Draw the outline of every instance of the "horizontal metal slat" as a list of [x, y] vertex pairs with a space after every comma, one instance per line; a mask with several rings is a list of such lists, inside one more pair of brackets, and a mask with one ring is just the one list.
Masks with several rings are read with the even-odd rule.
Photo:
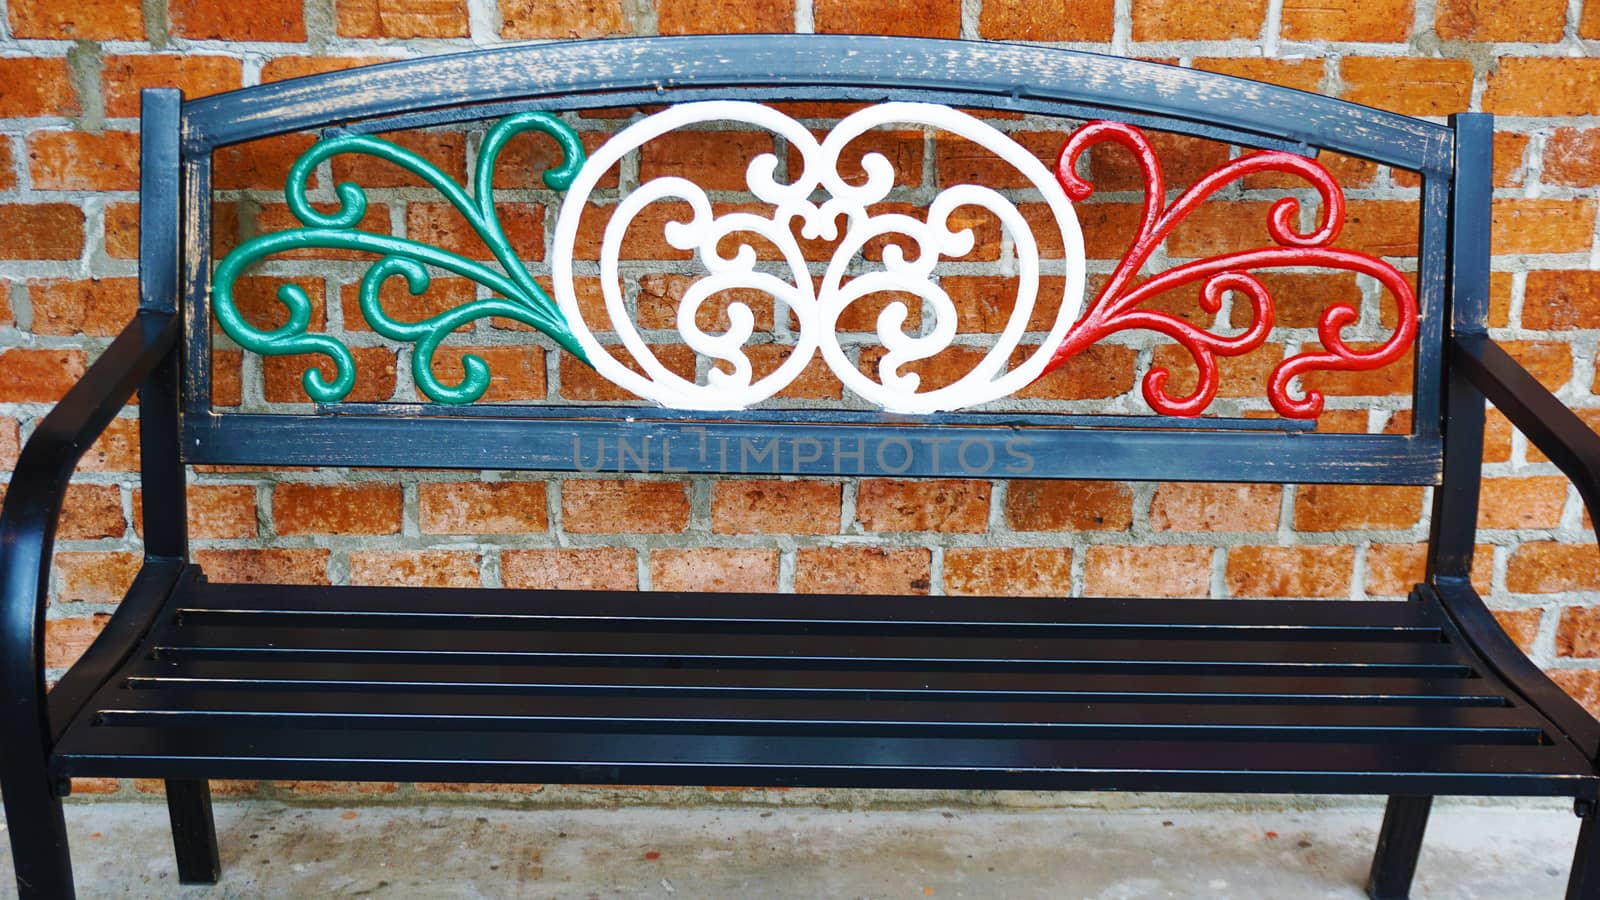
[[1387, 704], [1510, 706], [1507, 696], [1485, 679], [1352, 675], [1341, 678], [1245, 675], [1064, 674], [1048, 672], [978, 672], [863, 670], [769, 669], [570, 667], [495, 665], [413, 665], [255, 660], [160, 659], [142, 661], [126, 671], [130, 689], [205, 688], [240, 690], [303, 690], [392, 693], [551, 693], [603, 695], [808, 696], [866, 696], [909, 699], [947, 698], [991, 700], [1024, 699], [1134, 702]]
[[1039, 665], [1085, 663], [1282, 663], [1345, 668], [1364, 665], [1430, 667], [1467, 667], [1471, 661], [1459, 648], [1443, 643], [1188, 640], [1155, 636], [1143, 640], [1058, 637], [919, 636], [792, 633], [713, 634], [614, 631], [552, 632], [525, 627], [484, 630], [428, 629], [355, 629], [316, 627], [223, 627], [185, 623], [160, 637], [158, 653], [257, 651], [274, 654], [375, 653], [582, 656], [760, 662], [781, 665], [795, 662], [886, 665], [934, 663], [964, 665]]
[[552, 730], [625, 729], [631, 730], [729, 728], [868, 730], [907, 727], [923, 730], [1035, 730], [1098, 736], [1166, 732], [1173, 736], [1259, 737], [1264, 739], [1421, 740], [1491, 743], [1539, 743], [1543, 733], [1525, 711], [1510, 707], [1432, 707], [1332, 705], [1041, 702], [1031, 699], [981, 702], [934, 698], [913, 702], [856, 697], [840, 698], [731, 699], [689, 696], [611, 697], [529, 694], [498, 696], [478, 694], [383, 694], [288, 690], [252, 692], [183, 685], [162, 690], [126, 690], [108, 698], [99, 722], [109, 725], [167, 723], [177, 726], [227, 721], [271, 727], [336, 720], [353, 727], [406, 728], [426, 720], [447, 728], [506, 727]]

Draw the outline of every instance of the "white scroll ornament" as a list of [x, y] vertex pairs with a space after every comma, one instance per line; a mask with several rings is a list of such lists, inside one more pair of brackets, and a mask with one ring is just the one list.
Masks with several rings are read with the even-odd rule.
[[[715, 101], [672, 106], [619, 132], [588, 159], [566, 195], [556, 225], [553, 265], [555, 299], [597, 372], [631, 392], [673, 408], [707, 410], [746, 408], [772, 396], [797, 378], [819, 348], [828, 367], [852, 391], [892, 412], [923, 413], [967, 407], [1011, 395], [1038, 377], [1082, 308], [1085, 280], [1084, 240], [1070, 201], [1047, 167], [1004, 133], [965, 113], [937, 104], [885, 102], [843, 118], [820, 143], [803, 124], [771, 108], [748, 102]], [[788, 185], [775, 180], [778, 159], [769, 153], [752, 158], [745, 173], [749, 192], [774, 208], [769, 218], [743, 211], [714, 215], [706, 191], [684, 178], [658, 176], [619, 201], [604, 231], [600, 256], [601, 286], [610, 326], [643, 373], [632, 370], [601, 345], [582, 316], [573, 287], [573, 255], [581, 215], [600, 178], [627, 153], [674, 129], [706, 122], [734, 122], [765, 129], [783, 138], [804, 161], [798, 178]], [[933, 198], [925, 222], [904, 214], [869, 214], [867, 207], [884, 199], [896, 181], [893, 164], [880, 153], [867, 153], [861, 161], [866, 183], [850, 186], [838, 172], [840, 151], [863, 132], [888, 124], [930, 126], [979, 144], [1023, 173], [1051, 209], [1065, 253], [1064, 296], [1050, 333], [1024, 361], [1006, 368], [1035, 308], [1040, 274], [1038, 246], [1028, 223], [1010, 200], [988, 187], [966, 184], [949, 187]], [[974, 248], [972, 229], [949, 227], [951, 213], [965, 205], [988, 209], [1012, 236], [1018, 269], [1018, 291], [1008, 323], [973, 369], [945, 387], [919, 393], [919, 376], [901, 369], [953, 346], [958, 325], [954, 304], [932, 275], [941, 257], [962, 257]], [[667, 223], [663, 235], [674, 248], [695, 252], [706, 272], [680, 299], [675, 321], [684, 343], [698, 353], [725, 362], [731, 373], [712, 367], [702, 384], [669, 371], [648, 348], [626, 309], [619, 267], [620, 246], [631, 222], [649, 203], [678, 199], [691, 207], [691, 219]], [[792, 312], [799, 325], [793, 351], [774, 371], [756, 380], [745, 347], [754, 332], [754, 314], [737, 300], [726, 307], [730, 328], [721, 334], [707, 333], [696, 324], [696, 311], [710, 297], [737, 287], [768, 293]], [[913, 335], [902, 330], [909, 312], [904, 302], [893, 300], [878, 314], [876, 333], [885, 350], [874, 382], [849, 359], [836, 331], [839, 314], [854, 300], [887, 290], [918, 295], [933, 324], [928, 333]], [[757, 270], [755, 249], [743, 242], [730, 259], [717, 253], [723, 237], [753, 232], [780, 249], [790, 279]], [[895, 243], [884, 248], [881, 268], [844, 281], [850, 263], [871, 239], [888, 234], [904, 235], [917, 245], [917, 258], [908, 261]], [[791, 225], [806, 239], [836, 240], [838, 215], [846, 215], [848, 228], [817, 286]], [[827, 196], [820, 204], [810, 200], [819, 190]]]

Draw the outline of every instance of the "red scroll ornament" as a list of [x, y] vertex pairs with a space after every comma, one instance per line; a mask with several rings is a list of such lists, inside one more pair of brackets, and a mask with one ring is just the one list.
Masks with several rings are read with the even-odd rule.
[[[1333, 305], [1322, 314], [1317, 328], [1324, 351], [1299, 353], [1281, 362], [1270, 375], [1267, 393], [1272, 406], [1284, 417], [1316, 418], [1323, 409], [1323, 394], [1306, 388], [1298, 401], [1289, 395], [1289, 384], [1296, 376], [1318, 370], [1369, 371], [1398, 360], [1416, 336], [1418, 312], [1413, 290], [1402, 274], [1389, 264], [1367, 254], [1330, 247], [1344, 225], [1345, 203], [1341, 187], [1321, 165], [1310, 159], [1279, 151], [1252, 152], [1212, 171], [1167, 206], [1161, 165], [1146, 137], [1137, 129], [1121, 123], [1098, 121], [1082, 126], [1069, 137], [1058, 158], [1055, 175], [1072, 201], [1083, 201], [1095, 188], [1075, 173], [1078, 159], [1089, 146], [1109, 141], [1124, 146], [1135, 154], [1144, 178], [1143, 214], [1138, 235], [1108, 281], [1063, 340], [1044, 371], [1049, 372], [1110, 333], [1143, 327], [1172, 337], [1194, 357], [1199, 373], [1198, 385], [1190, 396], [1175, 398], [1167, 394], [1168, 368], [1151, 368], [1143, 382], [1143, 395], [1155, 411], [1172, 416], [1197, 416], [1214, 400], [1220, 383], [1216, 356], [1238, 356], [1263, 345], [1274, 323], [1273, 297], [1251, 269], [1310, 266], [1354, 271], [1375, 277], [1397, 300], [1399, 322], [1392, 335], [1378, 347], [1363, 351], [1352, 350], [1340, 337], [1341, 329], [1359, 322], [1360, 311], [1346, 304]], [[1321, 221], [1309, 235], [1297, 232], [1298, 198], [1281, 198], [1269, 209], [1268, 232], [1278, 246], [1258, 248], [1185, 263], [1133, 284], [1135, 277], [1155, 249], [1192, 210], [1233, 181], [1263, 171], [1285, 172], [1304, 178], [1321, 196]], [[1164, 292], [1200, 281], [1200, 307], [1216, 314], [1228, 290], [1247, 298], [1254, 315], [1249, 327], [1236, 336], [1223, 337], [1164, 313], [1140, 309], [1140, 304]]]

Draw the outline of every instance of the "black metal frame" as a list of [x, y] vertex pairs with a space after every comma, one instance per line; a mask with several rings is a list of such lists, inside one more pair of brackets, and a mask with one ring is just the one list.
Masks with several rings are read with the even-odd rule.
[[[158, 640], [179, 634], [181, 609], [205, 593], [197, 568], [188, 563], [183, 467], [198, 462], [569, 469], [573, 432], [676, 443], [674, 467], [702, 471], [686, 448], [710, 436], [812, 439], [964, 436], [980, 432], [1034, 436], [1043, 466], [1030, 477], [1437, 484], [1427, 576], [1410, 603], [1461, 655], [1461, 665], [1500, 685], [1558, 764], [1536, 778], [1370, 770], [1314, 774], [1221, 768], [1197, 778], [1153, 770], [1048, 772], [1034, 781], [945, 763], [941, 783], [1239, 790], [1391, 790], [1370, 886], [1373, 897], [1406, 894], [1433, 793], [1551, 793], [1576, 797], [1585, 820], [1568, 896], [1600, 898], [1600, 832], [1594, 822], [1600, 725], [1516, 650], [1469, 584], [1486, 397], [1575, 481], [1591, 512], [1600, 498], [1600, 440], [1486, 336], [1491, 119], [1461, 114], [1446, 127], [1282, 88], [1168, 66], [1034, 47], [873, 37], [751, 36], [623, 40], [520, 47], [404, 62], [257, 87], [182, 104], [175, 90], [146, 91], [143, 109], [140, 312], [27, 440], [0, 515], [0, 725], [0, 772], [20, 891], [26, 898], [71, 896], [72, 882], [60, 804], [70, 774], [137, 772], [165, 777], [182, 879], [215, 880], [217, 857], [206, 780], [227, 768], [177, 749], [140, 758], [90, 749], [107, 739], [94, 723]], [[302, 129], [373, 130], [464, 119], [510, 109], [604, 107], [715, 95], [779, 100], [917, 98], [1071, 116], [1113, 116], [1172, 131], [1302, 151], [1324, 148], [1423, 173], [1414, 429], [1410, 435], [1326, 435], [1289, 432], [1088, 426], [1082, 417], [947, 418], [922, 424], [874, 413], [618, 418], [613, 412], [571, 411], [435, 415], [394, 407], [334, 407], [309, 416], [220, 415], [209, 409], [209, 154], [225, 145]], [[46, 699], [41, 663], [53, 533], [67, 482], [79, 457], [137, 389], [140, 397], [146, 560], [131, 590], [100, 637]], [[363, 774], [382, 761], [316, 765], [285, 755], [229, 768], [278, 776]], [[927, 784], [929, 776], [852, 769], [830, 775], [775, 775], [775, 783]], [[758, 771], [733, 763], [659, 768], [664, 778], [727, 780]], [[1018, 603], [1015, 620], [984, 625], [1048, 638], [1052, 614]], [[1127, 601], [1103, 614], [1189, 617], [1188, 606]], [[1206, 605], [1204, 620], [1177, 627], [1235, 632], [1237, 620]], [[841, 614], [786, 626], [831, 633], [862, 620]], [[883, 615], [918, 633], [969, 623], [911, 621], [888, 604]], [[437, 777], [504, 776], [463, 757]], [[696, 618], [708, 628], [769, 629], [774, 620]], [[1365, 604], [1336, 604], [1325, 614], [1370, 617]], [[1108, 619], [1072, 627], [1136, 629], [1138, 622]], [[381, 603], [439, 602], [395, 590]], [[615, 781], [621, 767], [571, 770]], [[930, 464], [892, 474], [939, 475], [948, 468]], [[628, 620], [647, 630], [661, 622], [637, 614]]]

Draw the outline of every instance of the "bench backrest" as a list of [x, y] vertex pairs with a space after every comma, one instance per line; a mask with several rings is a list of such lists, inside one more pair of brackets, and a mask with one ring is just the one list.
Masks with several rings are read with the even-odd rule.
[[[684, 472], [1427, 484], [1440, 481], [1445, 322], [1481, 329], [1487, 300], [1489, 117], [1463, 114], [1446, 126], [1297, 91], [1185, 68], [1055, 49], [901, 38], [800, 35], [662, 38], [547, 44], [407, 61], [271, 84], [180, 103], [173, 92], [149, 92], [145, 106], [141, 268], [147, 307], [180, 302], [187, 321], [183, 445], [188, 463]], [[788, 179], [803, 161], [810, 182], [785, 194], [783, 176], [767, 179], [765, 202], [794, 218], [730, 224], [724, 195], [663, 180], [617, 194], [612, 219], [628, 219], [649, 199], [673, 201], [680, 212], [647, 223], [685, 255], [717, 249], [719, 229], [757, 232], [776, 245], [798, 230], [854, 264], [766, 256], [747, 265], [732, 253], [700, 290], [781, 293], [796, 317], [787, 327], [723, 319], [734, 335], [696, 324], [694, 297], [677, 308], [677, 333], [701, 355], [698, 377], [629, 345], [633, 270], [606, 260], [617, 245], [583, 220], [582, 200], [610, 192], [603, 166], [657, 137], [717, 120], [777, 134], [789, 148]], [[1143, 395], [1156, 414], [1084, 415], [1075, 405], [1030, 400], [1027, 387], [1105, 336], [1142, 328], [1168, 337], [1211, 374], [1243, 345], [1284, 344], [1284, 360], [1243, 377], [1270, 399], [1250, 415], [1205, 416], [1217, 384], [1167, 390], [1159, 374], [1145, 377]], [[358, 303], [375, 329], [425, 361], [413, 371], [417, 402], [352, 402], [359, 357], [290, 291], [274, 324], [251, 323], [233, 289], [258, 262], [311, 246], [361, 258], [343, 302], [346, 324]], [[583, 359], [643, 401], [478, 403], [491, 373], [465, 361], [465, 379], [431, 375], [434, 344], [456, 325], [487, 316], [519, 322], [546, 353]], [[835, 155], [847, 137], [885, 124], [960, 135], [1014, 166], [1005, 188], [926, 189], [932, 212], [879, 220], [896, 173], [845, 176]], [[874, 249], [870, 238], [895, 225], [918, 250], [965, 254], [961, 210], [980, 206], [1003, 227], [970, 229], [982, 240], [1010, 234], [988, 265], [1060, 291], [1053, 322], [1027, 323], [1028, 294], [991, 338], [974, 343], [937, 313], [947, 298], [916, 252]], [[320, 129], [323, 139], [291, 172], [287, 200], [299, 222], [213, 256], [213, 154], [246, 142]], [[338, 153], [384, 157], [467, 218], [493, 260], [360, 232], [368, 204], [358, 187], [330, 189], [319, 174]], [[1421, 182], [1415, 257], [1391, 263], [1335, 244], [1346, 207], [1341, 187], [1309, 158], [1324, 151], [1414, 173]], [[1258, 177], [1300, 186], [1265, 212], [1270, 240], [1249, 251], [1150, 269], [1146, 259], [1213, 189], [1232, 197]], [[1304, 376], [1406, 363], [1413, 379], [1409, 427], [1393, 434], [1320, 433], [1309, 427], [1323, 404]], [[215, 406], [212, 363], [223, 331], [251, 351], [308, 359], [304, 388], [320, 404], [283, 415]], [[545, 184], [557, 189], [549, 249], [517, 247], [492, 203], [495, 153], [525, 131], [550, 144]], [[1094, 192], [1083, 150], [1116, 144], [1141, 162], [1127, 204], [1138, 208], [1121, 262], [1085, 266], [1078, 203]], [[467, 186], [441, 185], [428, 164], [384, 149], [371, 134], [476, 121], [497, 122], [478, 139], [478, 169]], [[1266, 274], [1331, 268], [1360, 275], [1365, 310], [1330, 302], [1316, 322], [1274, 323]], [[1158, 160], [1140, 128], [1217, 140], [1243, 149], [1195, 188], [1162, 185]], [[841, 342], [851, 290], [913, 290], [923, 303], [923, 329], [894, 327], [905, 305]], [[390, 290], [428, 288], [429, 273], [464, 276], [480, 285], [470, 302], [404, 317], [382, 311]], [[981, 111], [1083, 120], [1058, 129], [1065, 161], [1052, 169]], [[576, 162], [577, 134], [560, 113], [664, 104]], [[1191, 302], [1252, 310], [1224, 332], [1140, 305], [1160, 288], [1181, 287]], [[804, 111], [712, 102], [873, 103], [809, 142]], [[968, 366], [945, 387], [903, 380], [929, 348], [956, 346]], [[845, 383], [840, 401], [821, 403], [782, 399], [812, 360]], [[746, 331], [776, 330], [803, 351], [787, 365], [781, 347], [744, 372]], [[599, 275], [600, 295], [581, 295], [574, 283]], [[844, 226], [829, 245], [823, 222], [837, 212]], [[1046, 216], [1018, 213], [1022, 193]]]

